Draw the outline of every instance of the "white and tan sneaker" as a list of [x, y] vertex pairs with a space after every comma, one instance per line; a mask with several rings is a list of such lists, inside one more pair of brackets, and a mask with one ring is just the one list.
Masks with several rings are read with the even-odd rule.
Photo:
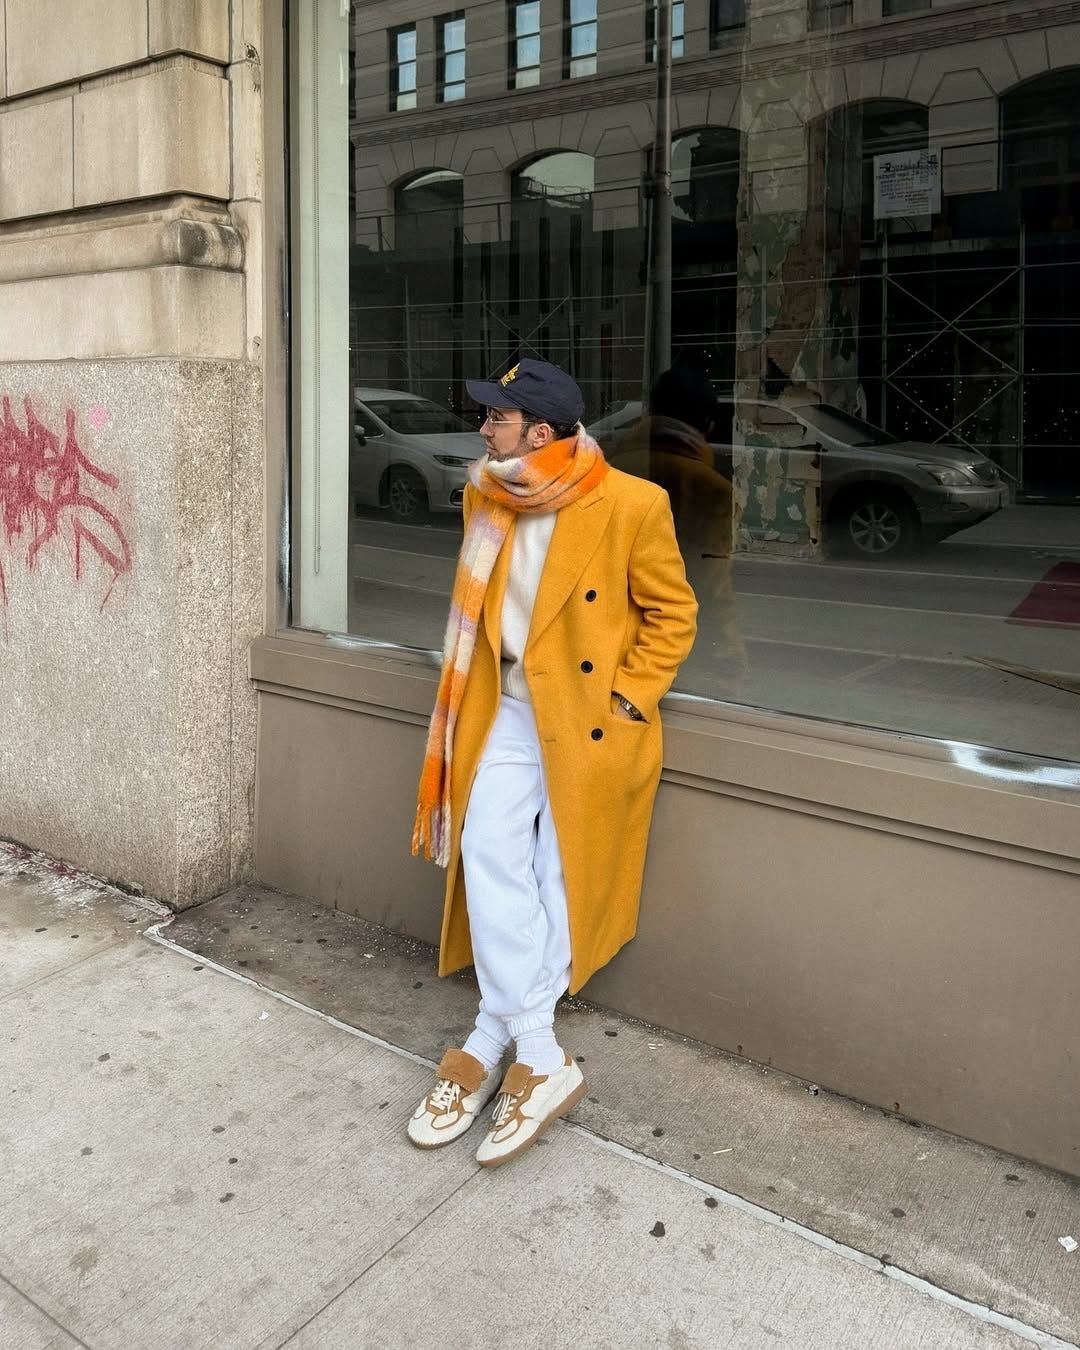
[[511, 1065], [500, 1087], [492, 1119], [492, 1126], [477, 1152], [477, 1162], [486, 1167], [494, 1167], [506, 1162], [528, 1149], [555, 1120], [569, 1112], [587, 1094], [587, 1085], [579, 1066], [567, 1055], [562, 1068], [548, 1075], [534, 1075], [528, 1065], [517, 1063]]
[[436, 1070], [437, 1080], [433, 1088], [421, 1102], [407, 1125], [407, 1133], [411, 1142], [419, 1148], [432, 1149], [448, 1144], [468, 1130], [476, 1116], [494, 1096], [500, 1081], [501, 1064], [486, 1072], [480, 1061], [463, 1050], [449, 1047]]

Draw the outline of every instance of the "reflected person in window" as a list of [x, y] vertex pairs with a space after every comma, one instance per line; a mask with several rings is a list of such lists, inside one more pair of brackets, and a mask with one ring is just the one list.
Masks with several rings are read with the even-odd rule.
[[717, 697], [737, 698], [747, 665], [746, 651], [738, 620], [731, 568], [733, 527], [732, 442], [734, 405], [730, 399], [719, 400], [705, 371], [693, 365], [680, 365], [662, 372], [650, 391], [647, 414], [614, 435], [608, 459], [613, 466], [662, 486], [670, 499], [678, 542], [686, 564], [687, 576], [702, 607], [699, 638], [694, 654], [695, 674]]
[[[694, 642], [697, 606], [678, 548], [667, 494], [657, 485], [613, 469], [579, 423], [585, 406], [576, 382], [548, 362], [523, 359], [496, 382], [468, 381], [468, 393], [489, 412], [481, 430], [488, 452], [472, 466], [464, 503], [465, 531], [454, 588], [440, 680], [422, 773], [413, 847], [448, 868], [439, 967], [443, 976], [473, 962], [482, 996], [476, 1023], [463, 1047], [446, 1050], [435, 1083], [407, 1125], [410, 1139], [420, 1147], [436, 1147], [460, 1136], [494, 1095], [496, 1109], [476, 1157], [482, 1165], [497, 1166], [527, 1149], [551, 1122], [571, 1109], [587, 1092], [581, 1070], [556, 1039], [553, 1013], [562, 994], [579, 990], [635, 933], [648, 831], [663, 758], [658, 705]], [[502, 1078], [501, 1060], [511, 1048], [515, 1058]]]

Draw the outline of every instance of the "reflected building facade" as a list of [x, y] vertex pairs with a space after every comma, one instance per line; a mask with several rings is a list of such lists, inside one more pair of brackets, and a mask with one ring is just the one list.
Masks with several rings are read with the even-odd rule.
[[[672, 87], [673, 258], [670, 300], [673, 360], [703, 368], [719, 387], [746, 396], [819, 398], [921, 443], [960, 442], [994, 460], [1020, 500], [1073, 500], [1080, 496], [1078, 348], [1074, 338], [1080, 227], [1080, 35], [1052, 6], [888, 3], [757, 5], [689, 0], [675, 6]], [[467, 6], [465, 88], [453, 108], [440, 104], [437, 64], [438, 3], [419, 7], [412, 25], [417, 50], [415, 110], [394, 111], [393, 65], [386, 57], [393, 5], [354, 5], [355, 113], [350, 129], [355, 191], [351, 241], [352, 355], [359, 382], [401, 384], [462, 409], [464, 365], [490, 373], [527, 351], [565, 365], [583, 384], [591, 418], [642, 396], [646, 298], [643, 271], [649, 215], [644, 185], [654, 133], [653, 6], [499, 3]], [[537, 61], [523, 86], [516, 61]]]

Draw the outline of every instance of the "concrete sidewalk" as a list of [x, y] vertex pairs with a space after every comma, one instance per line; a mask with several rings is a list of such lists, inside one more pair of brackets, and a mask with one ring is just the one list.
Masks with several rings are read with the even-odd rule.
[[[841, 1101], [787, 1079], [576, 1004], [567, 1016], [567, 1046], [585, 1057], [592, 1098], [520, 1161], [490, 1174], [475, 1166], [471, 1136], [442, 1152], [419, 1154], [404, 1140], [403, 1123], [431, 1079], [425, 1060], [460, 1033], [473, 993], [464, 980], [435, 982], [426, 950], [384, 938], [368, 925], [251, 888], [169, 922], [151, 907], [0, 845], [0, 1219], [0, 1345], [5, 1350], [272, 1350], [351, 1350], [447, 1343], [463, 1347], [698, 1347], [926, 1350], [1072, 1345], [1080, 1254], [1067, 1255], [1054, 1234], [1078, 1231], [1077, 1190], [1069, 1180]], [[951, 1197], [924, 1231], [901, 1220], [912, 1147], [952, 1178]], [[866, 1195], [840, 1194], [872, 1156], [879, 1222], [892, 1225], [891, 1254], [863, 1227]], [[779, 1176], [777, 1149], [796, 1152], [792, 1137], [807, 1145]], [[1005, 1175], [992, 1194], [969, 1179]], [[835, 1175], [806, 1184], [820, 1167]]]

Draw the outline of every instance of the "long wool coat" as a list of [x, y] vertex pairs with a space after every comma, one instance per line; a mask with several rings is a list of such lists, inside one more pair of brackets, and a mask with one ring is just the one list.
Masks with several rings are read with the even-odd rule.
[[[567, 891], [572, 954], [571, 994], [576, 991], [635, 934], [648, 832], [662, 765], [662, 736], [658, 706], [694, 642], [697, 605], [685, 574], [666, 492], [649, 482], [612, 469], [594, 490], [558, 514], [533, 613], [523, 661], [540, 740]], [[451, 791], [452, 839], [440, 950], [439, 974], [448, 975], [472, 961], [460, 840], [472, 783], [500, 701], [500, 623], [513, 537], [511, 526], [489, 583], [453, 747]], [[615, 716], [613, 693], [618, 691], [644, 714], [645, 724]], [[466, 526], [476, 494], [470, 484], [464, 497]]]

